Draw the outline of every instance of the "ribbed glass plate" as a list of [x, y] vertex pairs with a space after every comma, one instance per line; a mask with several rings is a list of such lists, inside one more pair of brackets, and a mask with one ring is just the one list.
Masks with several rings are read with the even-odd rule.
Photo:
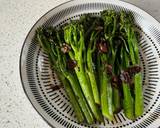
[[[22, 49], [20, 61], [20, 73], [23, 86], [26, 94], [34, 107], [43, 118], [52, 126], [57, 128], [66, 127], [76, 128], [81, 127], [88, 127], [93, 128], [102, 127], [113, 128], [132, 127], [139, 128], [146, 127], [150, 124], [160, 116], [160, 24], [151, 16], [142, 10], [130, 4], [124, 2], [111, 0], [78, 0], [74, 1], [67, 2], [51, 10], [41, 17], [35, 24], [31, 29], [26, 38]], [[112, 121], [105, 120], [105, 123], [96, 122], [92, 125], [88, 125], [84, 123], [81, 124], [77, 123], [74, 112], [71, 106], [63, 88], [54, 92], [51, 87], [60, 85], [60, 82], [57, 78], [56, 74], [50, 68], [48, 57], [43, 51], [40, 47], [35, 41], [34, 36], [36, 28], [43, 25], [43, 27], [52, 26], [50, 25], [57, 27], [67, 22], [72, 19], [76, 19], [80, 16], [85, 13], [91, 13], [94, 15], [99, 15], [100, 10], [101, 11], [105, 9], [112, 9], [118, 11], [123, 10], [132, 12], [135, 19], [136, 25], [138, 30], [141, 34], [141, 38], [139, 44], [140, 48], [141, 64], [143, 71], [143, 89], [145, 110], [143, 115], [134, 121], [128, 120], [124, 115], [122, 110], [119, 114], [114, 116], [114, 120]]]

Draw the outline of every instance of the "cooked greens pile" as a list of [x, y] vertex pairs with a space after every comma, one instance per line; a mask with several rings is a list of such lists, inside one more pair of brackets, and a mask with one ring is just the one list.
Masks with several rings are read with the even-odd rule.
[[49, 27], [47, 28], [39, 27], [36, 32], [36, 37], [37, 41], [45, 52], [47, 53], [52, 67], [56, 72], [64, 87], [76, 114], [78, 122], [82, 122], [86, 120], [90, 125], [96, 120], [103, 121], [103, 116], [110, 120], [113, 120], [113, 115], [119, 112], [123, 109], [125, 116], [129, 119], [133, 120], [137, 117], [142, 115], [144, 107], [143, 104], [142, 81], [142, 77], [140, 63], [138, 43], [138, 35], [135, 29], [134, 23], [134, 19], [130, 13], [123, 12], [116, 12], [112, 10], [103, 10], [100, 16], [96, 16], [89, 14], [85, 14], [81, 16], [79, 20], [74, 20], [58, 28]]

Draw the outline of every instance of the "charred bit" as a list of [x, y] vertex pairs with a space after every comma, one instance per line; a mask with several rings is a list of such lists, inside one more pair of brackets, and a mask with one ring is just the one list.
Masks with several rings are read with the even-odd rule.
[[63, 44], [61, 48], [61, 50], [64, 54], [67, 53], [71, 50], [71, 48], [68, 44], [64, 43]]
[[97, 48], [98, 46], [98, 51], [101, 53], [107, 53], [108, 51], [108, 47], [106, 42], [104, 41], [100, 41], [102, 42], [98, 43]]
[[68, 69], [73, 69], [77, 66], [77, 62], [74, 60], [70, 60], [72, 59], [68, 60], [67, 65]]

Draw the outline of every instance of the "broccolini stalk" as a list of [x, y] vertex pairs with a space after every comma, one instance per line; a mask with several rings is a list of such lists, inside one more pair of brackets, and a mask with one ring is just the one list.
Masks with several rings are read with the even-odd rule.
[[82, 23], [84, 29], [85, 35], [85, 39], [84, 37], [85, 43], [86, 51], [86, 61], [85, 59], [83, 60], [87, 62], [86, 64], [86, 68], [87, 72], [91, 85], [95, 102], [95, 103], [100, 105], [100, 102], [99, 89], [97, 85], [98, 80], [97, 82], [96, 80], [98, 76], [95, 76], [96, 72], [96, 66], [95, 57], [94, 57], [96, 53], [96, 45], [97, 37], [103, 29], [103, 23], [101, 17], [94, 16], [90, 14], [86, 14], [80, 17], [80, 23]]
[[116, 50], [114, 47], [113, 42], [113, 38], [116, 37], [117, 23], [118, 25], [117, 19], [118, 21], [116, 12], [112, 10], [107, 10], [109, 11], [103, 11], [102, 14], [102, 18], [104, 22], [104, 36], [108, 43], [109, 43], [109, 47], [111, 51], [111, 55], [108, 55], [112, 57], [112, 59], [110, 59], [111, 66], [112, 65], [113, 65], [115, 60]]
[[123, 93], [124, 97], [123, 104], [124, 113], [127, 118], [133, 120], [134, 118], [134, 102], [133, 98], [131, 94], [129, 85], [127, 83], [123, 82], [122, 84], [123, 88]]
[[[113, 65], [118, 65], [115, 63], [116, 53], [118, 49], [116, 47], [120, 44], [116, 44], [118, 43], [113, 39], [116, 38], [118, 34], [115, 32], [117, 32], [118, 24], [118, 20], [117, 22], [118, 18], [116, 17], [118, 17], [115, 11], [111, 10], [106, 10], [101, 13], [103, 21], [104, 21], [104, 36], [106, 40], [108, 43], [110, 52], [107, 57], [108, 57], [108, 64], [112, 65], [113, 67], [112, 69], [113, 75], [117, 76], [118, 75], [115, 71], [115, 66]], [[119, 110], [120, 109], [120, 105], [119, 90], [117, 88], [113, 87], [113, 105], [114, 105], [113, 107], [115, 112]], [[119, 82], [115, 83], [115, 84], [119, 84], [117, 83]]]
[[84, 50], [85, 49], [84, 34], [84, 29], [82, 25], [77, 22], [72, 22], [72, 23], [66, 26], [65, 25], [64, 32], [64, 36], [65, 42], [69, 44], [71, 46], [72, 50], [69, 51], [69, 56], [70, 54], [71, 59], [76, 60], [77, 64], [78, 65], [74, 68], [78, 79], [81, 86], [83, 92], [93, 113], [96, 119], [100, 121], [102, 120], [102, 117], [100, 112], [98, 108], [95, 103], [94, 99], [93, 94], [90, 83], [87, 76], [86, 76], [84, 60], [84, 56], [86, 56], [86, 54]]
[[94, 99], [96, 104], [100, 104], [100, 100], [99, 93], [96, 80], [95, 76], [95, 72], [93, 60], [92, 61], [93, 52], [95, 52], [96, 46], [96, 41], [95, 37], [96, 39], [96, 34], [94, 34], [94, 31], [91, 35], [91, 38], [88, 45], [87, 52], [87, 71], [90, 81], [93, 93]]
[[[122, 79], [123, 95], [124, 96], [123, 103], [124, 113], [127, 118], [133, 120], [134, 118], [134, 100], [131, 94], [130, 87], [128, 83], [128, 82], [127, 78], [124, 78], [129, 76], [125, 76], [125, 74], [121, 77], [123, 77]], [[129, 65], [129, 61], [130, 61], [125, 49], [123, 48], [121, 49], [122, 63], [122, 70], [126, 69]]]
[[108, 65], [108, 60], [107, 55], [108, 50], [107, 43], [103, 40], [101, 38], [100, 42], [97, 43], [98, 47], [98, 51], [99, 50], [97, 54], [98, 54], [97, 57], [97, 69], [99, 70], [98, 72], [100, 88], [100, 92], [101, 106], [103, 116], [110, 120], [113, 120], [113, 114], [112, 93], [112, 89], [110, 79], [111, 79], [111, 75], [107, 73], [112, 72], [111, 65]]
[[98, 68], [100, 72], [99, 71], [100, 87], [100, 92], [101, 106], [103, 117], [104, 115], [107, 119], [112, 120], [113, 120], [113, 116], [112, 103], [112, 90], [111, 86], [110, 79], [109, 75], [107, 73], [106, 66], [107, 62], [106, 64], [107, 60], [108, 62], [106, 54], [102, 53], [101, 54], [100, 52], [98, 57], [101, 59], [99, 59], [100, 67], [98, 67]]
[[[120, 17], [121, 23], [120, 21], [121, 25], [121, 31], [123, 31], [124, 35], [126, 35], [127, 44], [129, 48], [130, 55], [131, 61], [133, 65], [140, 65], [140, 60], [139, 56], [138, 43], [136, 36], [135, 29], [133, 25], [133, 20], [132, 22], [131, 14], [127, 14], [123, 12], [122, 11]], [[139, 73], [134, 76], [134, 80], [135, 96], [135, 116], [137, 117], [142, 115], [144, 110], [143, 96], [142, 83], [142, 75], [143, 74]]]
[[64, 86], [65, 89], [71, 103], [71, 105], [72, 105], [77, 118], [78, 122], [83, 122], [84, 121], [84, 117], [80, 107], [74, 93], [71, 87], [69, 82], [64, 76], [59, 73], [57, 73], [57, 75], [60, 80]]
[[121, 104], [122, 106], [121, 99], [121, 83], [122, 85], [120, 78], [119, 79], [119, 75], [121, 72], [121, 64], [120, 62], [122, 61], [121, 56], [120, 58], [121, 52], [122, 42], [120, 38], [119, 37], [115, 40], [117, 41], [114, 41], [115, 44], [113, 45], [116, 45], [116, 51], [115, 49], [116, 53], [115, 57], [116, 55], [115, 61], [113, 67], [114, 75], [116, 75], [112, 77], [113, 93], [113, 97], [114, 109], [114, 113], [118, 113], [121, 109]]
[[[61, 52], [61, 47], [62, 43], [59, 36], [58, 32], [55, 32], [53, 28], [49, 28], [45, 30], [44, 30], [40, 28], [37, 31], [37, 37], [38, 41], [42, 47], [44, 51], [48, 54], [52, 65], [54, 69], [55, 70], [56, 70], [60, 78], [64, 84], [65, 88], [68, 89], [67, 92], [70, 92], [68, 95], [69, 95], [71, 99], [70, 100], [75, 110], [77, 117], [80, 122], [82, 122], [84, 119], [83, 115], [85, 115], [87, 122], [91, 124], [94, 120], [91, 112], [83, 94], [81, 91], [81, 89], [76, 77], [72, 75], [70, 71], [67, 68], [66, 55]], [[71, 86], [74, 93], [75, 94], [70, 94], [71, 92], [71, 88], [69, 88], [67, 81], [66, 83], [66, 78], [70, 82], [70, 86]], [[78, 106], [77, 102], [80, 104]], [[71, 98], [76, 97], [73, 99]], [[74, 102], [74, 101], [78, 101], [76, 102]], [[79, 110], [82, 110], [82, 113], [81, 111]], [[65, 80], [64, 78], [65, 76]]]
[[121, 99], [119, 91], [120, 90], [114, 87], [113, 88], [113, 101], [114, 107], [113, 105], [114, 108], [113, 109], [114, 113], [118, 113], [121, 109], [121, 105], [120, 101]]

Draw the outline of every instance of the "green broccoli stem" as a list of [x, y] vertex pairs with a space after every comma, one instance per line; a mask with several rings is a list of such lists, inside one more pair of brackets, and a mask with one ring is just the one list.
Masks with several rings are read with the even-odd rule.
[[[138, 73], [140, 74], [136, 74], [134, 77], [135, 91], [135, 116], [137, 117], [143, 114], [144, 109], [143, 105], [144, 107], [143, 102], [143, 97], [142, 84], [142, 80], [141, 73]], [[128, 26], [127, 31], [128, 44], [129, 48], [131, 61], [133, 65], [140, 64], [139, 53], [138, 46], [138, 42], [137, 42], [135, 34], [132, 26], [130, 26], [132, 25]]]
[[132, 64], [136, 64], [136, 61], [134, 53], [135, 55], [134, 50], [132, 39], [131, 33], [132, 34], [130, 27], [131, 29], [131, 25], [126, 25], [126, 30], [127, 40], [129, 48], [130, 56], [132, 63]]
[[[91, 51], [91, 47], [92, 46], [88, 47], [87, 52], [87, 68], [88, 66], [87, 71], [90, 81], [91, 85], [94, 98], [95, 102], [95, 103], [100, 105], [100, 98], [98, 89], [95, 75], [95, 70], [94, 72], [93, 65], [92, 54], [94, 51], [96, 43], [94, 41], [94, 46], [92, 47], [94, 47]], [[89, 45], [91, 45], [93, 41], [91, 40]]]
[[85, 116], [88, 123], [91, 124], [93, 123], [94, 119], [91, 112], [89, 107], [84, 96], [83, 97], [83, 92], [82, 94], [80, 86], [76, 77], [75, 77], [71, 74], [66, 73], [68, 74], [66, 75], [65, 75], [67, 79], [68, 79], [71, 84], [71, 85], [76, 97], [77, 97], [77, 100], [81, 108], [83, 113]]
[[[81, 107], [80, 109], [79, 103], [81, 106], [81, 102], [82, 103], [79, 99], [79, 97], [76, 97], [76, 96], [73, 91], [70, 85], [68, 80], [61, 74], [59, 72], [59, 74], [57, 73], [58, 76], [63, 85], [68, 96], [72, 106], [76, 115], [78, 122], [80, 122], [80, 123], [84, 121], [84, 117], [82, 113], [81, 108], [85, 108], [85, 107]], [[91, 123], [94, 121], [90, 118], [86, 118], [88, 119], [87, 122]], [[88, 112], [88, 110], [84, 110], [83, 109], [83, 113], [85, 111], [87, 114]], [[91, 117], [89, 116], [87, 115], [87, 117]], [[85, 100], [84, 102], [86, 102]], [[82, 104], [84, 106], [86, 105], [84, 105]]]
[[[140, 65], [139, 53], [138, 46], [138, 42], [136, 38], [135, 30], [131, 16], [131, 14], [126, 14], [126, 13], [122, 11], [120, 14], [120, 27], [121, 31], [125, 37], [126, 38], [129, 51], [129, 55], [133, 66], [134, 65], [138, 64]], [[142, 114], [144, 110], [143, 99], [142, 82], [142, 78], [141, 73], [134, 75], [134, 88], [135, 100], [134, 109], [135, 117], [137, 117], [141, 115], [142, 115]]]
[[112, 104], [113, 106], [112, 99], [112, 89], [110, 81], [110, 78], [105, 69], [104, 61], [105, 62], [107, 62], [107, 56], [104, 54], [102, 54], [98, 57], [100, 57], [102, 63], [100, 64], [102, 64], [100, 68], [99, 66], [100, 72], [101, 70], [100, 75], [101, 75], [100, 78], [101, 82], [100, 80], [100, 92], [101, 106], [103, 117], [104, 115], [107, 119], [112, 120], [113, 120], [113, 108]]
[[[134, 118], [134, 100], [131, 94], [130, 87], [128, 84], [129, 83], [122, 82], [123, 92], [124, 98], [123, 103], [124, 113], [128, 119], [129, 119], [133, 120]], [[125, 49], [123, 48], [121, 50], [122, 52], [121, 53], [123, 57], [122, 68], [122, 70], [126, 69], [129, 65], [129, 58], [127, 54]]]
[[122, 84], [123, 88], [123, 93], [124, 97], [123, 102], [124, 113], [127, 118], [133, 120], [134, 118], [134, 101], [132, 96], [131, 95], [130, 89], [129, 85], [123, 82]]
[[101, 100], [101, 105], [103, 117], [104, 115], [107, 119], [112, 120], [113, 120], [112, 105], [112, 89], [110, 83], [108, 79], [109, 78], [105, 76], [108, 75], [104, 72], [101, 74], [102, 76], [101, 89], [100, 90], [101, 94], [100, 92], [101, 96], [100, 94]]
[[[122, 108], [121, 97], [121, 91], [120, 93], [121, 83], [119, 82], [118, 81], [116, 86], [118, 87], [113, 87], [113, 99], [114, 109], [114, 113], [118, 113], [121, 109]], [[121, 65], [120, 67], [121, 64], [119, 62], [120, 50], [121, 46], [120, 44], [117, 48], [116, 55], [115, 54], [116, 57], [114, 62], [113, 69], [115, 76], [119, 77], [119, 75], [121, 71]]]
[[[121, 109], [120, 101], [119, 90], [118, 89], [113, 87], [113, 104], [114, 108], [113, 106], [114, 110], [112, 111], [116, 112], [119, 111], [120, 107]], [[113, 46], [113, 42], [111, 37], [109, 41], [110, 43], [112, 56], [110, 62], [112, 66], [113, 66], [112, 71], [114, 75], [118, 75], [118, 73], [116, 73], [115, 69], [116, 71], [115, 67], [116, 68], [114, 65], [118, 66], [117, 65], [115, 62], [116, 57], [116, 53], [118, 50], [119, 49], [114, 49]], [[108, 57], [109, 59], [109, 56]]]
[[144, 110], [143, 95], [142, 91], [143, 93], [142, 85], [141, 87], [142, 83], [142, 76], [140, 72], [138, 75], [137, 73], [134, 77], [135, 87], [135, 116], [137, 117], [142, 115]]
[[[107, 57], [108, 59], [108, 63], [112, 65], [113, 66], [112, 71], [114, 75], [116, 75], [114, 69], [115, 71], [114, 66], [116, 55], [116, 50], [114, 45], [113, 38], [116, 37], [117, 25], [118, 27], [117, 23], [118, 25], [117, 21], [118, 23], [117, 19], [118, 20], [116, 12], [112, 10], [106, 11], [106, 10], [102, 12], [102, 18], [104, 22], [104, 36], [106, 40], [108, 43], [111, 54], [109, 56], [109, 53]], [[119, 93], [117, 89], [113, 88], [113, 105], [114, 111], [118, 111], [120, 107], [121, 106], [116, 106], [119, 105], [120, 105], [120, 100], [117, 99], [117, 96]]]
[[92, 88], [94, 99], [96, 104], [100, 105], [100, 100], [99, 93], [97, 85], [96, 80], [94, 73], [95, 72], [89, 71], [87, 71], [90, 81], [91, 86]]
[[102, 121], [102, 119], [100, 111], [99, 112], [98, 108], [95, 103], [93, 98], [93, 94], [91, 89], [90, 88], [91, 85], [90, 84], [88, 80], [87, 81], [87, 77], [85, 71], [79, 67], [75, 68], [75, 71], [76, 73], [80, 84], [83, 92], [89, 105], [91, 110], [92, 110], [92, 112], [97, 120]]
[[118, 89], [113, 87], [113, 98], [114, 112], [116, 113], [121, 109], [120, 98], [119, 90]]
[[[137, 117], [142, 115], [144, 110], [143, 96], [142, 81], [142, 75], [143, 74], [139, 73], [134, 76], [135, 92], [135, 116]], [[133, 65], [139, 64], [140, 65], [139, 51], [138, 48], [138, 41], [137, 41], [135, 33], [133, 29], [135, 28], [132, 27], [131, 31], [130, 29], [131, 33], [128, 38], [129, 38], [128, 43], [132, 44], [133, 46], [133, 48], [132, 48], [134, 51], [134, 60], [132, 61]]]
[[[95, 64], [96, 68], [95, 66], [96, 70], [96, 74], [97, 78], [96, 76], [97, 85], [99, 93], [100, 96], [100, 91], [102, 78], [101, 72], [102, 73], [101, 67], [102, 68], [101, 66], [99, 53], [96, 53], [96, 66]], [[100, 97], [100, 101], [101, 103], [101, 99]]]
[[[121, 109], [121, 104], [122, 106], [121, 101], [120, 90], [119, 90], [121, 86], [119, 82], [116, 83], [117, 88], [115, 87], [113, 87], [113, 99], [114, 109], [114, 113], [118, 113]], [[118, 61], [120, 54], [120, 49], [121, 45], [120, 44], [117, 48], [114, 61], [113, 66], [113, 71], [114, 75], [118, 77], [118, 75], [119, 75], [121, 71], [120, 72], [121, 68], [120, 63]]]

